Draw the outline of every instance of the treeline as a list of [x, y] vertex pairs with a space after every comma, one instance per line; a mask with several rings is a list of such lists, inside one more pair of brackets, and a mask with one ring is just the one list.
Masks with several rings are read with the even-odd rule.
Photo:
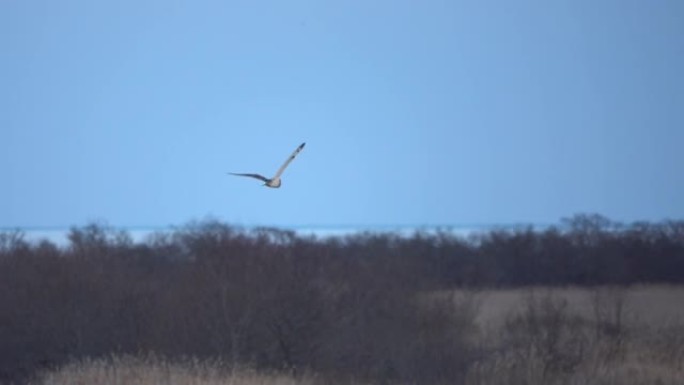
[[0, 233], [0, 381], [26, 379], [36, 371], [84, 357], [151, 353], [171, 359], [217, 359], [228, 365], [242, 365], [293, 372], [312, 371], [339, 379], [416, 383], [460, 383], [468, 368], [481, 354], [470, 337], [474, 324], [475, 305], [467, 300], [425, 300], [426, 292], [459, 287], [506, 287], [526, 285], [593, 285], [655, 282], [684, 283], [684, 222], [640, 223], [619, 225], [597, 215], [577, 215], [558, 226], [541, 231], [526, 229], [491, 231], [460, 238], [447, 230], [403, 236], [390, 233], [362, 233], [339, 237], [319, 238], [298, 236], [293, 232], [274, 229], [245, 230], [216, 222], [191, 224], [173, 231], [155, 234], [144, 242], [133, 242], [128, 234], [95, 224], [70, 230], [68, 246], [59, 247], [47, 241], [27, 242], [21, 233]]

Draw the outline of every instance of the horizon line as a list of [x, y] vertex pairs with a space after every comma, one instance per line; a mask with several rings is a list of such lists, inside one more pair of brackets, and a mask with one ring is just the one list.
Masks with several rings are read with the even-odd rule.
[[[316, 229], [320, 230], [331, 229], [386, 229], [409, 228], [426, 228], [437, 229], [441, 228], [474, 229], [525, 227], [529, 226], [536, 227], [550, 227], [561, 223], [537, 222], [511, 222], [489, 223], [485, 222], [475, 223], [394, 223], [348, 223], [328, 224], [324, 223], [292, 224], [242, 224], [226, 222], [218, 222], [232, 227], [249, 229], [266, 228], [276, 228], [296, 230]], [[84, 228], [93, 224], [108, 229], [145, 231], [182, 229], [196, 225], [201, 225], [206, 222], [199, 221], [178, 225], [112, 225], [105, 223], [92, 222], [81, 225], [32, 225], [16, 226], [0, 225], [0, 231], [59, 231]]]

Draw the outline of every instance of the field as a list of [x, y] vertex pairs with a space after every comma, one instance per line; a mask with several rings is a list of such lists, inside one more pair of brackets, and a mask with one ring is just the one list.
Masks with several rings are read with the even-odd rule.
[[154, 384], [177, 385], [306, 385], [314, 384], [314, 380], [303, 377], [296, 378], [287, 375], [279, 374], [258, 373], [252, 370], [226, 370], [221, 363], [190, 361], [179, 363], [171, 363], [151, 357], [139, 357], [123, 356], [105, 359], [84, 361], [70, 364], [59, 370], [45, 373], [36, 383], [47, 385], [89, 385], [93, 384], [110, 385], [124, 385], [129, 384], [150, 385]]
[[[618, 304], [621, 300], [623, 304], [623, 314], [631, 327], [664, 327], [671, 324], [684, 323], [684, 286], [668, 285], [636, 285], [628, 288], [610, 287], [586, 288], [579, 287], [563, 288], [544, 288], [536, 287], [502, 290], [486, 290], [470, 292], [480, 304], [477, 321], [480, 326], [499, 326], [506, 316], [513, 312], [521, 310], [524, 303], [531, 296], [550, 296], [558, 300], [566, 301], [570, 310], [574, 313], [588, 320], [594, 317], [597, 305], [604, 307]], [[463, 295], [463, 292], [456, 292], [457, 295]]]
[[214, 383], [379, 384], [459, 385], [684, 384], [684, 222], [638, 223], [626, 226], [614, 224], [599, 216], [579, 215], [561, 226], [538, 231], [528, 228], [492, 231], [465, 237], [443, 231], [408, 234], [362, 233], [326, 238], [302, 237], [293, 232], [267, 228], [243, 229], [213, 221], [195, 223], [136, 242], [124, 232], [95, 225], [71, 229], [68, 245], [57, 246], [48, 241], [27, 242], [19, 232], [0, 234], [0, 384]]
[[[605, 287], [591, 288], [533, 288], [509, 290], [489, 290], [472, 294], [479, 305], [477, 321], [483, 334], [480, 342], [494, 347], [495, 353], [483, 360], [484, 364], [471, 371], [468, 383], [479, 384], [620, 384], [628, 385], [644, 384], [684, 384], [684, 287], [664, 285], [641, 285], [628, 288]], [[503, 345], [510, 348], [499, 350]]]
[[[477, 348], [475, 358], [469, 362], [463, 382], [467, 385], [539, 384], [660, 385], [684, 385], [684, 287], [669, 285], [642, 285], [628, 288], [605, 287], [591, 288], [532, 288], [501, 290], [455, 291], [433, 293], [423, 298], [424, 303], [440, 306], [455, 302], [455, 309], [468, 313], [464, 318], [473, 317], [477, 326], [467, 336]], [[260, 372], [247, 368], [238, 368], [218, 361], [182, 360], [170, 361], [153, 357], [118, 356], [95, 360], [76, 361], [57, 369], [44, 371], [32, 384], [39, 385], [95, 384], [107, 385], [122, 384], [186, 384], [209, 385], [217, 384], [254, 385], [307, 385], [337, 382], [347, 384], [375, 383], [348, 379], [336, 381], [310, 372], [294, 376], [284, 373]]]

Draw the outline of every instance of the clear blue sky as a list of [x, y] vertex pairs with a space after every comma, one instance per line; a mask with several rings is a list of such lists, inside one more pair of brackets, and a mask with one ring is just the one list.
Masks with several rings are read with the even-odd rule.
[[[3, 0], [0, 11], [0, 226], [47, 226], [80, 225], [99, 219], [116, 226], [181, 224], [209, 216], [233, 223], [250, 225], [361, 224], [407, 224], [551, 222], [578, 212], [597, 212], [617, 220], [684, 218], [684, 0], [447, 1], [443, 0], [279, 1]], [[308, 145], [284, 174], [282, 189], [263, 188], [258, 181], [225, 175], [227, 171], [273, 173], [301, 141]]]

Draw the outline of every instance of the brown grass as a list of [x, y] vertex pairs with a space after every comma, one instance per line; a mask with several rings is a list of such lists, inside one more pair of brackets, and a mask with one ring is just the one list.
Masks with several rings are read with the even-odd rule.
[[500, 290], [462, 291], [440, 294], [458, 298], [469, 297], [478, 303], [476, 322], [479, 327], [479, 341], [483, 348], [483, 356], [469, 367], [466, 385], [509, 385], [513, 384], [540, 385], [571, 384], [626, 385], [684, 385], [684, 287], [667, 285], [645, 285], [626, 288], [609, 287], [591, 288], [534, 288]]
[[296, 378], [290, 375], [274, 373], [261, 373], [251, 369], [243, 369], [231, 370], [220, 362], [190, 360], [185, 362], [171, 362], [151, 357], [144, 358], [128, 356], [74, 362], [55, 371], [48, 371], [40, 374], [33, 385], [131, 385], [135, 384], [146, 385], [313, 385], [319, 383], [314, 376], [300, 376]]
[[629, 322], [633, 327], [640, 326], [657, 327], [669, 325], [673, 323], [684, 323], [684, 286], [668, 285], [639, 285], [626, 288], [607, 287], [593, 288], [576, 287], [558, 288], [532, 287], [528, 288], [497, 290], [483, 290], [469, 292], [480, 304], [477, 320], [478, 324], [483, 327], [500, 327], [504, 319], [511, 313], [521, 311], [523, 302], [531, 295], [548, 295], [554, 298], [566, 300], [572, 312], [590, 320], [593, 316], [594, 298], [597, 294], [605, 301], [609, 303], [620, 297], [624, 297], [626, 306], [625, 311]]
[[511, 356], [496, 359], [473, 367], [466, 381], [466, 385], [514, 385], [518, 384], [533, 385], [677, 385], [684, 384], [684, 371], [652, 361], [644, 362], [633, 360], [617, 363], [596, 365], [588, 362], [581, 366], [575, 371], [561, 376], [549, 376], [545, 374], [538, 358], [532, 358], [522, 365], [518, 357]]
[[[473, 309], [478, 327], [472, 331], [472, 342], [481, 349], [480, 354], [467, 368], [464, 385], [576, 385], [585, 384], [608, 385], [684, 385], [684, 287], [658, 285], [626, 288], [566, 288], [562, 289], [536, 288], [510, 290], [462, 291], [437, 294], [440, 299], [448, 298], [469, 304], [468, 309]], [[331, 384], [331, 378], [309, 373], [295, 377], [286, 374], [259, 372], [246, 368], [236, 370], [221, 362], [196, 361], [170, 362], [152, 357], [140, 358], [126, 356], [75, 362], [56, 370], [43, 372], [34, 380], [34, 385], [99, 384], [104, 385], [133, 384], [150, 385], [157, 384], [300, 385]]]
[[[220, 363], [212, 362], [202, 362], [170, 363], [161, 360], [126, 356], [99, 360], [90, 360], [72, 363], [56, 371], [44, 372], [32, 385], [235, 385], [310, 385], [331, 383], [312, 375], [296, 377], [274, 373], [261, 373], [248, 369], [226, 371]], [[593, 366], [589, 364], [563, 378], [546, 378], [537, 358], [532, 359], [524, 365], [520, 366], [520, 360], [514, 356], [495, 359], [473, 366], [466, 380], [466, 385], [507, 385], [516, 384], [539, 385], [553, 385], [557, 384], [580, 385], [592, 384], [601, 385], [684, 385], [684, 371], [652, 362], [627, 361], [619, 364]]]

